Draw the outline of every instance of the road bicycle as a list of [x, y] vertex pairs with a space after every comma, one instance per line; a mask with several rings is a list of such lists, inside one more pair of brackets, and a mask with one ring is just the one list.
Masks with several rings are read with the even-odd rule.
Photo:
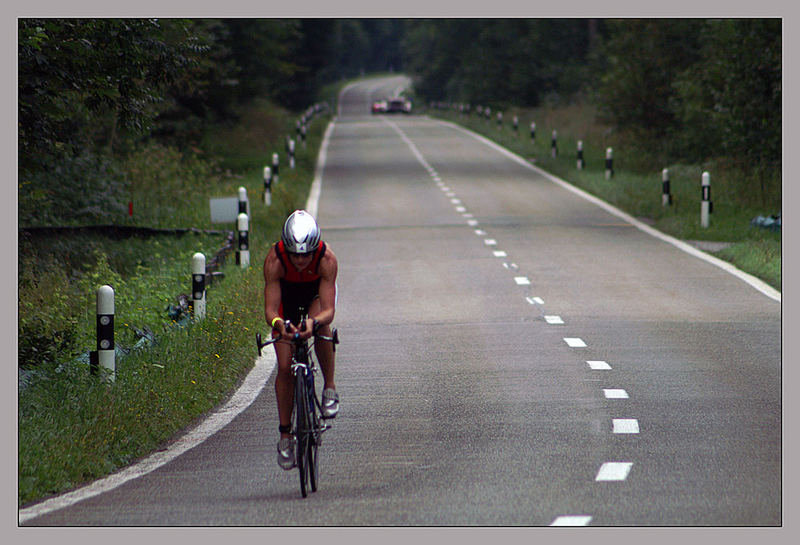
[[[331, 337], [315, 334], [311, 343], [308, 339], [300, 339], [299, 333], [295, 333], [290, 340], [293, 346], [290, 368], [294, 379], [294, 397], [292, 415], [292, 434], [295, 439], [297, 468], [299, 473], [301, 493], [303, 498], [307, 497], [309, 485], [312, 492], [317, 492], [318, 476], [318, 448], [321, 443], [322, 433], [331, 427], [322, 415], [320, 399], [316, 392], [314, 375], [318, 370], [313, 357], [311, 349], [316, 341], [320, 340], [333, 343], [333, 352], [339, 342], [337, 329], [333, 328]], [[261, 333], [256, 333], [259, 357], [263, 347], [273, 344], [281, 339], [280, 335], [262, 343]], [[300, 331], [305, 331], [306, 318], [302, 314], [300, 322]], [[291, 324], [287, 320], [285, 328], [290, 329]]]

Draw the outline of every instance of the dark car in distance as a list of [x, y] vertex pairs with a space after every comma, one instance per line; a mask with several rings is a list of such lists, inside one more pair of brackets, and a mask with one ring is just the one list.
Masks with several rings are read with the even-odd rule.
[[396, 97], [388, 99], [373, 102], [371, 110], [373, 114], [382, 113], [399, 113], [410, 114], [412, 110], [412, 105], [410, 100], [404, 97]]

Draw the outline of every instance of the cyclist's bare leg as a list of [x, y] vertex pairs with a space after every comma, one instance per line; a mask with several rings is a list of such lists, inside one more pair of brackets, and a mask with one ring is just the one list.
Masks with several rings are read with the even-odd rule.
[[[322, 371], [324, 382], [324, 388], [330, 388], [335, 390], [335, 382], [334, 378], [335, 370], [335, 354], [333, 350], [333, 343], [329, 341], [319, 340], [314, 343], [315, 353], [319, 362]], [[319, 298], [315, 298], [310, 306], [309, 313], [309, 317], [313, 319], [321, 310]], [[331, 337], [331, 329], [330, 325], [324, 325], [318, 331], [319, 334], [327, 337]]]
[[[294, 386], [294, 382], [290, 367], [291, 357], [291, 346], [285, 342], [275, 342], [274, 346], [278, 363], [278, 370], [275, 382], [275, 387], [279, 418], [279, 423], [287, 429], [291, 423], [291, 415], [293, 407]], [[291, 437], [291, 433], [281, 433], [282, 438]]]

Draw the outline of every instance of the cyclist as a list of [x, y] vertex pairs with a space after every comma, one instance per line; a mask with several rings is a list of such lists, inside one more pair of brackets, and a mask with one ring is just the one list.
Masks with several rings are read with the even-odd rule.
[[[265, 294], [265, 316], [267, 323], [271, 325], [273, 338], [281, 335], [285, 339], [298, 332], [303, 339], [318, 333], [327, 336], [331, 335], [330, 325], [334, 317], [336, 301], [336, 282], [338, 267], [336, 256], [321, 238], [320, 230], [314, 218], [305, 210], [297, 210], [290, 215], [284, 224], [280, 240], [272, 246], [264, 262]], [[274, 343], [278, 364], [275, 386], [279, 418], [278, 464], [285, 470], [295, 468], [294, 440], [291, 434], [291, 416], [293, 404], [293, 378], [290, 367], [291, 345], [287, 340]], [[317, 342], [314, 346], [324, 379], [322, 398], [322, 413], [325, 418], [335, 418], [339, 408], [339, 400], [334, 381], [334, 351], [330, 342]], [[308, 316], [305, 329], [300, 332], [300, 308], [306, 309]], [[286, 325], [287, 319], [290, 323], [288, 331]]]

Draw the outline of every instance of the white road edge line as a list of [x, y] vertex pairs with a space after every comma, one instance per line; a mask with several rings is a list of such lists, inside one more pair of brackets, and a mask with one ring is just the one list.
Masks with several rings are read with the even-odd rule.
[[[240, 387], [224, 405], [213, 413], [194, 428], [180, 437], [165, 450], [157, 452], [136, 463], [78, 489], [52, 498], [18, 511], [18, 520], [20, 524], [42, 515], [68, 506], [111, 490], [131, 480], [150, 473], [203, 442], [230, 423], [236, 416], [250, 406], [263, 389], [276, 365], [276, 359], [274, 350], [267, 349], [265, 354], [256, 360], [252, 369], [248, 374]], [[336, 120], [328, 124], [320, 149], [314, 178], [306, 205], [306, 210], [316, 218], [321, 189], [322, 173], [325, 165], [328, 143]]]
[[659, 231], [600, 199], [537, 167], [511, 151], [474, 132], [450, 122], [434, 120], [473, 137], [525, 167], [543, 176], [551, 181], [589, 201], [633, 225], [640, 230], [668, 243], [689, 254], [707, 262], [737, 277], [768, 297], [778, 302], [782, 301], [780, 292], [776, 290], [763, 281], [737, 268], [731, 264], [695, 248], [691, 245]]
[[316, 167], [314, 177], [306, 204], [306, 211], [315, 218], [317, 218], [318, 204], [321, 193], [322, 177], [322, 172], [326, 163], [328, 143], [335, 124], [335, 120], [330, 122], [325, 132], [322, 143], [320, 148]]
[[276, 364], [274, 350], [267, 350], [265, 355], [258, 359], [242, 385], [225, 405], [216, 411], [193, 429], [176, 440], [167, 450], [156, 452], [143, 460], [108, 476], [95, 481], [86, 486], [50, 499], [19, 511], [19, 524], [39, 516], [60, 509], [111, 490], [130, 480], [143, 476], [159, 468], [187, 451], [203, 442], [224, 427], [251, 404], [263, 389]]

